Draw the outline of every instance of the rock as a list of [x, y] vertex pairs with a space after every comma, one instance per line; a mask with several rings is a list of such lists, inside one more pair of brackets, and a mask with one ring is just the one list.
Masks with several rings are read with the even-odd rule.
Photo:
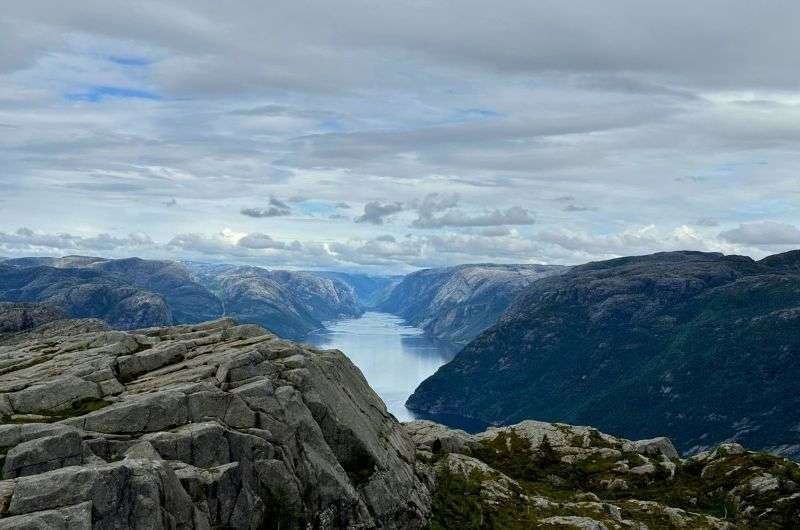
[[430, 509], [429, 491], [417, 473], [415, 445], [368, 385], [359, 370], [340, 352], [314, 350], [279, 339], [263, 329], [224, 319], [208, 323], [125, 332], [77, 330], [77, 334], [34, 336], [15, 344], [0, 346], [0, 366], [11, 367], [0, 379], [5, 405], [14, 416], [34, 409], [43, 418], [59, 423], [0, 425], [0, 447], [4, 447], [3, 479], [0, 483], [0, 528], [163, 528], [208, 529], [219, 527], [258, 529], [268, 524], [296, 530], [328, 521], [331, 528], [419, 529], [425, 525]]
[[587, 517], [567, 516], [554, 516], [542, 520], [542, 523], [555, 526], [563, 526], [580, 530], [609, 530], [606, 526], [595, 520]]
[[521, 489], [518, 483], [479, 460], [462, 454], [452, 453], [447, 455], [440, 465], [447, 468], [452, 473], [460, 474], [465, 477], [477, 476], [481, 477], [481, 496], [486, 503], [496, 505], [509, 501], [518, 496]]
[[0, 519], [0, 529], [9, 530], [87, 530], [92, 528], [92, 502], [86, 502], [75, 505], [53, 510], [46, 510], [33, 513]]
[[82, 440], [77, 431], [69, 430], [61, 434], [41, 437], [15, 445], [7, 451], [2, 471], [2, 478], [7, 479], [42, 473], [67, 466], [78, 465], [82, 464]]
[[659, 437], [645, 440], [638, 440], [633, 442], [633, 450], [637, 452], [650, 456], [655, 456], [662, 455], [670, 459], [676, 459], [680, 456], [670, 440], [665, 437]]
[[419, 449], [435, 453], [439, 452], [469, 454], [471, 451], [470, 446], [476, 444], [474, 437], [461, 430], [451, 429], [439, 424], [430, 421], [422, 420], [418, 420], [409, 422], [403, 424], [405, 430]]

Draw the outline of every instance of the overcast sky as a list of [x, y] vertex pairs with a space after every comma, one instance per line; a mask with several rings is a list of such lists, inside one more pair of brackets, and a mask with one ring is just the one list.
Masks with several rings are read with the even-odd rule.
[[82, 254], [247, 262], [271, 267], [326, 268], [395, 272], [468, 262], [576, 263], [622, 255], [677, 249], [711, 250], [760, 256], [800, 246], [800, 6], [796, 0], [550, 1], [405, 0], [267, 1], [30, 0], [4, 3], [0, 25], [0, 256]]

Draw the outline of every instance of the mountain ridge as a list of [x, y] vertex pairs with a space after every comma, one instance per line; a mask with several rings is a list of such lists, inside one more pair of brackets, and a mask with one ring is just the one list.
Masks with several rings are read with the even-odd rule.
[[757, 261], [741, 256], [725, 256], [717, 253], [675, 252], [590, 263], [536, 283], [512, 303], [498, 323], [469, 344], [451, 361], [418, 387], [407, 403], [412, 410], [463, 415], [492, 423], [509, 423], [528, 418], [594, 425], [604, 430], [636, 438], [666, 433], [685, 451], [698, 451], [717, 441], [737, 440], [752, 447], [795, 456], [800, 455], [800, 436], [791, 427], [800, 421], [793, 384], [800, 375], [798, 337], [794, 327], [800, 317], [800, 253], [777, 255]]

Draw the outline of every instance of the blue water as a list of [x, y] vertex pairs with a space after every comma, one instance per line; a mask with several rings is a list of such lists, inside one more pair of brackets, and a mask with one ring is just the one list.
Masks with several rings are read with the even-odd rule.
[[472, 431], [481, 430], [486, 424], [455, 416], [423, 415], [412, 412], [405, 407], [405, 402], [420, 383], [453, 357], [455, 350], [446, 344], [437, 343], [425, 337], [422, 331], [418, 328], [405, 325], [400, 317], [386, 313], [368, 312], [361, 317], [326, 323], [327, 329], [309, 335], [304, 342], [319, 348], [338, 349], [344, 352], [362, 372], [369, 383], [384, 401], [389, 411], [401, 422], [421, 418], [431, 419], [454, 427]]

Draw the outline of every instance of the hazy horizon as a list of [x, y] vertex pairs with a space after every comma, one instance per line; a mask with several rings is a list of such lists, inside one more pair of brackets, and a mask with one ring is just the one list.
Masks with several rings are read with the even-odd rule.
[[800, 62], [799, 3], [783, 1], [762, 5], [742, 1], [672, 2], [502, 2], [488, 10], [483, 2], [395, 2], [383, 5], [357, 0], [335, 3], [166, 1], [128, 2], [91, 0], [77, 3], [36, 0], [6, 5], [0, 27], [0, 257], [73, 254], [258, 264], [266, 267], [402, 273], [420, 268], [482, 262], [567, 264], [668, 250], [701, 250], [761, 257], [800, 246]]

